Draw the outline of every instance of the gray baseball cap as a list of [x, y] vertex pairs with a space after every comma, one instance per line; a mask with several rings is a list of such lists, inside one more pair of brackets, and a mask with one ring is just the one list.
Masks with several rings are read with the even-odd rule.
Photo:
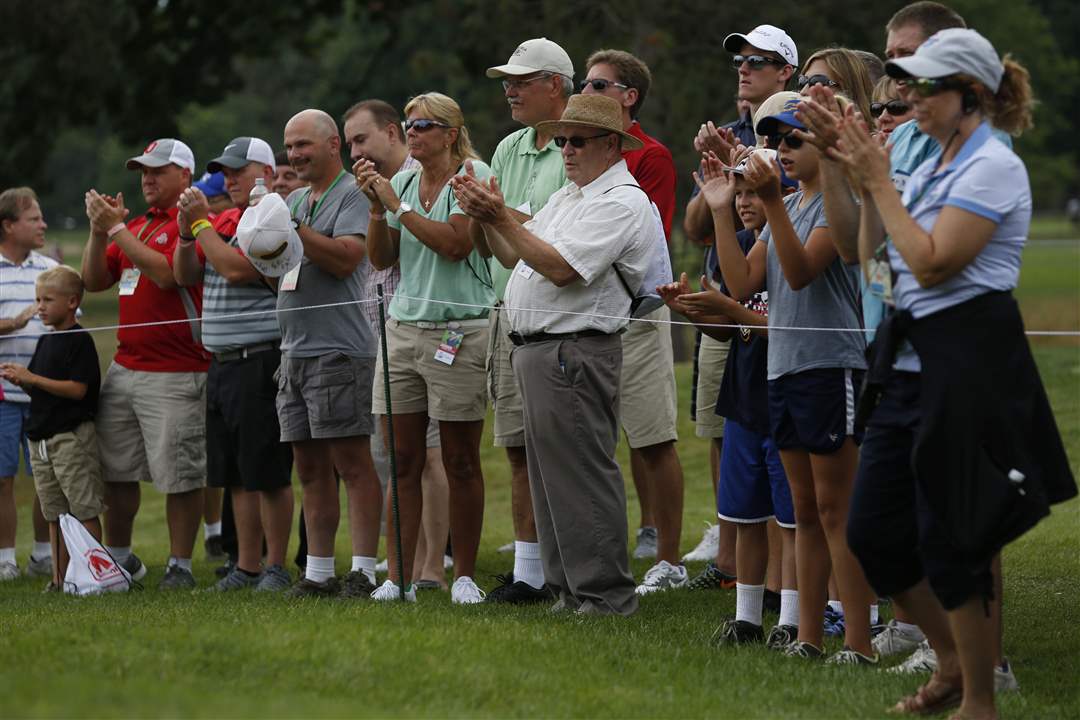
[[162, 167], [169, 164], [174, 164], [191, 172], [195, 172], [195, 162], [193, 153], [189, 147], [180, 140], [169, 138], [162, 138], [152, 142], [146, 147], [141, 155], [129, 159], [126, 163], [127, 170], [136, 170], [142, 167]]
[[258, 138], [250, 137], [237, 137], [230, 141], [220, 156], [210, 161], [206, 168], [208, 172], [213, 173], [219, 172], [224, 166], [233, 169], [241, 169], [251, 162], [258, 162], [271, 168], [275, 168], [274, 152], [267, 142]]
[[888, 61], [885, 69], [889, 76], [898, 79], [913, 77], [935, 79], [960, 74], [969, 76], [979, 81], [994, 93], [998, 91], [1004, 72], [1004, 67], [996, 51], [990, 42], [975, 30], [962, 28], [949, 28], [936, 33], [919, 46], [914, 55]]

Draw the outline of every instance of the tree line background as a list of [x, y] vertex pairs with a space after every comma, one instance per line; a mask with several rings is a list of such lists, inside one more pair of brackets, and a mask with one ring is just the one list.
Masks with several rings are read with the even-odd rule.
[[[258, 135], [280, 148], [284, 124], [293, 113], [306, 107], [320, 107], [338, 118], [352, 102], [377, 96], [401, 108], [410, 96], [429, 90], [442, 91], [459, 101], [479, 152], [488, 159], [499, 139], [514, 129], [499, 82], [484, 77], [486, 67], [503, 63], [521, 40], [544, 35], [561, 44], [572, 57], [580, 81], [588, 53], [605, 46], [629, 50], [648, 62], [655, 79], [640, 118], [645, 130], [670, 146], [678, 166], [680, 204], [689, 196], [696, 159], [690, 141], [701, 122], [734, 120], [735, 73], [721, 44], [725, 35], [766, 21], [789, 30], [803, 59], [819, 48], [835, 44], [883, 53], [886, 21], [904, 1], [858, 2], [830, 0], [796, 3], [719, 3], [714, 0], [506, 0], [497, 3], [478, 0], [292, 0], [286, 3], [215, 3], [192, 0], [51, 0], [41, 3], [6, 0], [0, 4], [0, 26], [8, 32], [0, 51], [0, 187], [30, 185], [38, 189], [47, 218], [54, 224], [69, 217], [84, 225], [83, 194], [88, 187], [140, 199], [137, 174], [125, 171], [122, 163], [156, 137], [177, 136], [192, 146], [200, 169], [235, 135]], [[951, 4], [1002, 53], [1010, 52], [1029, 68], [1037, 98], [1036, 127], [1015, 144], [1031, 175], [1037, 208], [1059, 208], [1080, 183], [1080, 135], [1074, 129], [1080, 113], [1080, 66], [1074, 44], [1080, 35], [1080, 4], [1067, 0], [954, 0]]]

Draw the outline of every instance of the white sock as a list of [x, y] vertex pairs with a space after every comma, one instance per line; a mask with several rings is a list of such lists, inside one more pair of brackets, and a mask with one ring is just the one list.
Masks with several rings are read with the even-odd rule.
[[781, 589], [781, 603], [778, 624], [785, 625], [798, 626], [799, 622], [799, 598], [798, 591], [793, 589]]
[[175, 565], [190, 573], [192, 570], [192, 558], [187, 558], [170, 557], [167, 565]]
[[107, 549], [117, 563], [124, 563], [132, 555], [131, 546], [108, 546]]
[[836, 612], [836, 613], [843, 614], [843, 610], [841, 601], [837, 600], [828, 600], [828, 606]]
[[870, 606], [870, 624], [874, 625], [878, 624], [879, 620], [879, 611], [878, 604], [875, 603]]
[[542, 588], [544, 584], [544, 578], [542, 564], [540, 558], [540, 543], [515, 541], [515, 559], [513, 573], [514, 580], [523, 582], [536, 589]]
[[9, 548], [0, 548], [0, 563], [7, 563], [16, 564], [16, 552], [14, 547]]
[[736, 621], [744, 621], [758, 626], [762, 625], [762, 610], [765, 585], [749, 585], [736, 582]]
[[305, 578], [310, 581], [321, 583], [325, 582], [335, 576], [334, 561], [334, 557], [317, 557], [309, 554], [307, 557], [307, 563], [305, 573]]
[[208, 538], [222, 535], [222, 522], [219, 521], [214, 523], [204, 523], [204, 536]]
[[42, 542], [34, 541], [31, 556], [35, 559], [40, 560], [52, 556], [52, 550], [50, 542]]
[[352, 562], [351, 571], [362, 571], [371, 583], [375, 584], [375, 567], [377, 560], [375, 557], [362, 556], [352, 555]]

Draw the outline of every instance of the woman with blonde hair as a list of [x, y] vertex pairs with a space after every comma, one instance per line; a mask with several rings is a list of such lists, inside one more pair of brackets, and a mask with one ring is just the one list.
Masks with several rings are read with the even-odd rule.
[[804, 95], [808, 94], [810, 88], [816, 85], [822, 85], [844, 95], [852, 101], [864, 118], [872, 118], [870, 107], [873, 85], [865, 63], [854, 50], [838, 47], [831, 47], [818, 50], [807, 59], [797, 80], [797, 90]]
[[[400, 171], [390, 180], [381, 177], [373, 163], [361, 159], [354, 167], [357, 183], [372, 203], [367, 239], [369, 258], [378, 270], [400, 263], [401, 279], [392, 300], [386, 325], [393, 421], [397, 459], [403, 576], [411, 579], [422, 508], [421, 474], [424, 463], [426, 430], [429, 418], [439, 421], [443, 459], [450, 488], [450, 534], [454, 550], [455, 580], [450, 593], [454, 604], [480, 603], [485, 595], [472, 580], [482, 527], [484, 491], [479, 448], [486, 408], [485, 362], [488, 343], [488, 309], [496, 302], [488, 267], [470, 241], [467, 218], [448, 184], [453, 176], [464, 172], [466, 160], [480, 179], [492, 174], [473, 149], [460, 106], [446, 95], [430, 92], [412, 98], [404, 108], [407, 146], [420, 168]], [[396, 600], [403, 581], [399, 578], [395, 543], [387, 542], [389, 579], [371, 595], [376, 600]], [[372, 411], [385, 414], [388, 404], [382, 381], [384, 371], [381, 354], [377, 362]], [[394, 521], [388, 512], [387, 540], [394, 536]], [[415, 589], [406, 588], [406, 598], [415, 600]]]

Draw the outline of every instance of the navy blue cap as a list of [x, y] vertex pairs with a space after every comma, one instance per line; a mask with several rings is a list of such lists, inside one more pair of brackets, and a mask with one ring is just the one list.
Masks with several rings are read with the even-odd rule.
[[800, 97], [795, 97], [790, 99], [785, 102], [780, 112], [760, 119], [756, 124], [755, 131], [758, 135], [766, 136], [775, 134], [777, 126], [782, 123], [801, 130], [807, 129], [804, 124], [796, 118], [795, 114], [799, 103], [803, 99]]

